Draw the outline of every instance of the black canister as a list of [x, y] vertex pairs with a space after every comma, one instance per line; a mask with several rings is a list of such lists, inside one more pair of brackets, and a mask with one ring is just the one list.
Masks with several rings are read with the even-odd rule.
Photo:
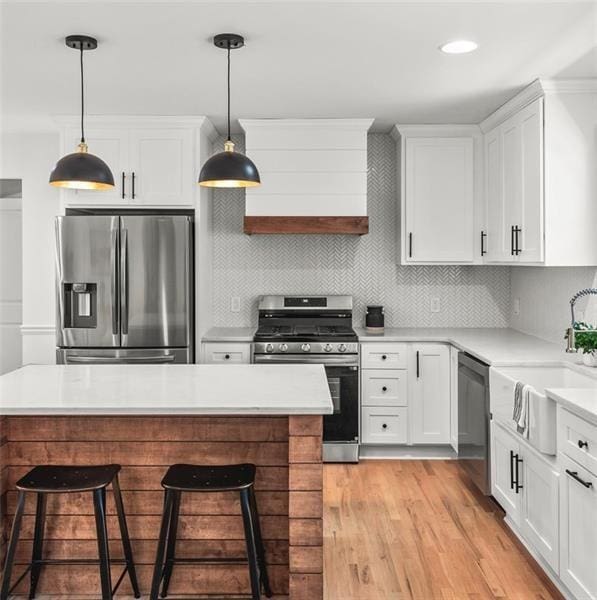
[[367, 306], [365, 323], [367, 331], [371, 333], [384, 333], [384, 310], [383, 306], [379, 305], [370, 305], [372, 306]]

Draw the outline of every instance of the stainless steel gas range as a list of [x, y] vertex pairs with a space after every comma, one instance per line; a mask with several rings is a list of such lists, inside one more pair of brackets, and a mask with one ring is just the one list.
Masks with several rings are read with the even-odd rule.
[[324, 365], [334, 406], [334, 413], [324, 417], [323, 436], [323, 459], [327, 462], [358, 462], [359, 424], [359, 348], [357, 335], [352, 327], [352, 298], [348, 296], [273, 296], [260, 296], [258, 329], [254, 337], [253, 350], [253, 362], [263, 364], [304, 363]]

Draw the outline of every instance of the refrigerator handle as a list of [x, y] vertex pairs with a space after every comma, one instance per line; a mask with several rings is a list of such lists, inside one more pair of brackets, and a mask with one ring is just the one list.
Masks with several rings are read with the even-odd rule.
[[122, 229], [121, 267], [121, 332], [124, 336], [128, 334], [128, 229]]
[[112, 309], [112, 335], [119, 335], [119, 313], [118, 290], [118, 263], [117, 259], [118, 255], [118, 229], [112, 229], [111, 266], [111, 287]]

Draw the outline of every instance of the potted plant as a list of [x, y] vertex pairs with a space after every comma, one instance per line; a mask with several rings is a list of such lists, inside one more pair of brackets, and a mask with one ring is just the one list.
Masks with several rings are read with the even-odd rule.
[[588, 366], [597, 367], [597, 332], [595, 326], [593, 326], [584, 322], [575, 322], [574, 326], [575, 332], [575, 346], [577, 350], [581, 350], [583, 363]]

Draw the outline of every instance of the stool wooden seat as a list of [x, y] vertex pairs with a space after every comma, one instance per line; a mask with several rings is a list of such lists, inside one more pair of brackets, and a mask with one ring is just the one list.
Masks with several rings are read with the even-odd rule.
[[[111, 464], [94, 466], [56, 466], [52, 465], [36, 466], [16, 483], [18, 494], [16, 511], [7, 551], [0, 595], [0, 600], [7, 600], [10, 594], [28, 573], [31, 572], [29, 598], [34, 599], [42, 567], [57, 564], [99, 564], [102, 600], [111, 600], [114, 594], [128, 572], [135, 597], [139, 599], [140, 595], [130, 541], [118, 478], [120, 465]], [[43, 546], [46, 515], [47, 494], [88, 492], [92, 495], [96, 525], [99, 559], [43, 559]], [[11, 587], [12, 570], [24, 512], [26, 495], [35, 492], [37, 499], [32, 556], [30, 564]], [[106, 488], [112, 485], [125, 559], [111, 561], [109, 555], [106, 516]], [[110, 568], [111, 563], [124, 563], [125, 567], [113, 589]], [[82, 594], [93, 593], [89, 590], [81, 590]]]
[[[157, 600], [161, 582], [162, 584], [161, 598], [166, 598], [173, 569], [174, 563], [209, 564], [227, 564], [248, 563], [251, 583], [251, 599], [260, 600], [262, 587], [267, 597], [272, 596], [267, 570], [264, 548], [254, 490], [256, 467], [252, 464], [241, 464], [220, 466], [204, 465], [176, 464], [169, 468], [162, 481], [162, 486], [165, 491], [163, 513], [150, 596], [150, 600]], [[191, 558], [177, 559], [175, 555], [176, 540], [182, 492], [186, 493], [239, 492], [247, 552], [247, 558]]]

